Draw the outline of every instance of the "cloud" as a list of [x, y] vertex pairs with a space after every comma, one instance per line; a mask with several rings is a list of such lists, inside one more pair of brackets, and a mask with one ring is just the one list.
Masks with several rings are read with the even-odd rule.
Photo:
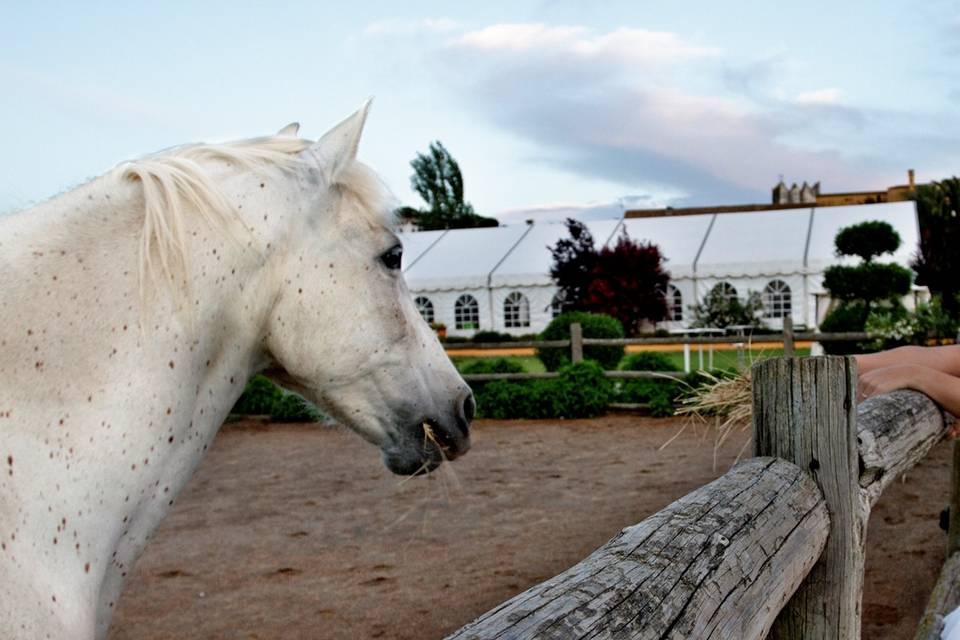
[[455, 39], [453, 45], [462, 49], [498, 53], [512, 54], [532, 52], [581, 60], [603, 60], [623, 65], [648, 64], [662, 64], [679, 60], [694, 59], [716, 56], [720, 53], [719, 49], [688, 42], [671, 33], [631, 28], [620, 28], [610, 32], [596, 35], [583, 26], [551, 26], [540, 23], [512, 23], [495, 25], [466, 33]]
[[427, 33], [440, 34], [449, 33], [460, 28], [460, 23], [450, 18], [442, 17], [438, 18], [425, 18], [412, 20], [398, 19], [390, 19], [374, 22], [365, 26], [362, 32], [365, 36], [376, 37], [399, 36], [409, 37]]
[[[784, 97], [782, 73], [790, 73], [778, 55], [757, 63], [764, 76], [754, 83], [747, 73], [725, 62], [718, 48], [690, 41], [677, 34], [626, 28], [600, 34], [579, 26], [554, 27], [541, 24], [501, 24], [462, 34], [449, 42], [441, 59], [444, 86], [458, 92], [465, 104], [483, 119], [540, 150], [532, 160], [573, 174], [617, 182], [628, 189], [658, 193], [686, 194], [672, 204], [765, 201], [779, 173], [794, 181], [822, 181], [825, 187], [841, 190], [886, 186], [883, 180], [912, 163], [916, 152], [929, 153], [930, 143], [911, 127], [908, 115], [847, 105], [839, 88], [826, 87]], [[939, 143], [942, 150], [957, 129], [948, 127]]]
[[840, 103], [842, 94], [841, 90], [836, 88], [826, 88], [799, 93], [794, 100], [800, 104], [833, 105]]

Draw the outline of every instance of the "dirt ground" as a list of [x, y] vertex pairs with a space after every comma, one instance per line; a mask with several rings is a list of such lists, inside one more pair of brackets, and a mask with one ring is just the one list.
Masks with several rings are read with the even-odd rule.
[[[726, 470], [746, 436], [740, 435], [721, 450], [717, 473], [712, 470], [713, 445], [689, 429], [663, 452], [656, 449], [677, 431], [680, 421], [613, 415], [591, 421], [478, 421], [473, 451], [453, 465], [454, 471], [403, 481], [385, 471], [375, 449], [345, 431], [311, 425], [266, 425], [249, 421], [225, 425], [197, 473], [149, 545], [127, 585], [114, 620], [110, 639], [211, 638], [438, 639], [509, 597], [575, 563], [626, 526], [644, 518]], [[944, 557], [945, 538], [936, 519], [948, 500], [949, 446], [941, 445], [902, 483], [894, 483], [875, 509], [870, 523], [864, 606], [864, 639], [910, 639]]]

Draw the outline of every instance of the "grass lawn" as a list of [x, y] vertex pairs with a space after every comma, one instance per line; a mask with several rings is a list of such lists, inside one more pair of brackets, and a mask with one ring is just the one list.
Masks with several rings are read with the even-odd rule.
[[[511, 356], [504, 359], [506, 359], [520, 363], [525, 372], [532, 373], [547, 371], [542, 362], [536, 356]], [[480, 357], [456, 357], [451, 357], [452, 362], [458, 370], [462, 370], [465, 365], [478, 360], [485, 359]], [[495, 358], [504, 356], [491, 356]]]
[[[713, 364], [713, 369], [731, 369], [737, 367], [737, 350], [715, 350]], [[506, 358], [521, 364], [525, 372], [544, 372], [545, 368], [540, 360], [534, 356], [511, 356]], [[744, 358], [747, 363], [760, 359], [784, 355], [782, 349], [751, 349], [744, 352]], [[671, 360], [677, 370], [683, 370], [683, 351], [674, 352], [660, 352]], [[469, 363], [484, 358], [478, 357], [452, 357], [451, 359], [458, 370], [460, 370]], [[697, 349], [695, 345], [691, 347], [691, 367], [696, 370], [699, 366], [699, 358]], [[705, 369], [709, 367], [709, 358], [708, 351], [704, 349], [703, 360]], [[796, 356], [809, 356], [809, 349], [797, 349]], [[502, 356], [489, 356], [493, 357], [504, 357]]]
[[[715, 350], [713, 356], [713, 369], [729, 369], [736, 368], [738, 363], [738, 355], [736, 350]], [[745, 350], [743, 357], [747, 364], [760, 359], [783, 356], [782, 348], [777, 349], [757, 349]], [[677, 370], [683, 370], [683, 351], [660, 352], [671, 359]], [[699, 357], [696, 345], [692, 345], [690, 357], [691, 366], [694, 370], [699, 368]], [[709, 368], [709, 351], [704, 348], [703, 357], [704, 368]], [[796, 349], [796, 356], [809, 356], [809, 349]]]

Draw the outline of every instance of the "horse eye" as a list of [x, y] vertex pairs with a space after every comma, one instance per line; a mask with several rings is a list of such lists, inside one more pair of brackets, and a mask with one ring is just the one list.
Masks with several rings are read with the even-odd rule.
[[402, 246], [398, 244], [388, 250], [380, 256], [380, 259], [387, 268], [393, 270], [397, 270], [401, 268], [402, 254]]

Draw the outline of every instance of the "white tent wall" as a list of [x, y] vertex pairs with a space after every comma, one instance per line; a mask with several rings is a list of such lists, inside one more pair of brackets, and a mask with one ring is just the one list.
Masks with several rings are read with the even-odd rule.
[[[683, 309], [682, 321], [658, 323], [657, 328], [675, 329], [688, 326], [692, 320], [691, 306], [703, 300], [712, 287], [722, 281], [733, 285], [742, 299], [750, 290], [761, 293], [775, 279], [790, 287], [790, 308], [794, 326], [817, 327], [829, 304], [822, 287], [823, 269], [832, 264], [855, 264], [858, 260], [836, 257], [833, 239], [840, 228], [868, 220], [889, 221], [903, 242], [891, 261], [908, 267], [920, 235], [913, 201], [866, 205], [602, 220], [585, 223], [598, 248], [613, 244], [624, 229], [632, 239], [656, 243], [666, 259], [672, 285], [681, 292]], [[449, 335], [471, 336], [477, 329], [456, 329], [454, 311], [457, 298], [468, 293], [478, 301], [479, 330], [493, 330], [518, 335], [541, 332], [552, 318], [551, 303], [557, 290], [550, 277], [550, 248], [567, 235], [565, 223], [512, 224], [496, 228], [457, 230], [400, 234], [405, 245], [404, 272], [413, 296], [427, 296], [434, 305], [434, 320], [445, 324]], [[530, 326], [505, 327], [504, 302], [511, 292], [519, 292], [529, 301]], [[783, 327], [781, 318], [765, 317], [764, 322], [774, 330]]]
[[[807, 286], [807, 279], [804, 274], [776, 274], [771, 276], [743, 277], [698, 278], [696, 284], [698, 292], [697, 301], [702, 301], [711, 290], [715, 286], [722, 282], [726, 282], [735, 288], [740, 299], [744, 301], [751, 292], [755, 292], [763, 296], [765, 287], [774, 280], [785, 283], [790, 289], [790, 314], [795, 326], [814, 327], [814, 314], [813, 297], [804, 291]], [[768, 328], [775, 329], [781, 329], [783, 325], [783, 318], [767, 317], [765, 312], [761, 319]], [[688, 307], [685, 311], [685, 325], [689, 325], [693, 318]]]

